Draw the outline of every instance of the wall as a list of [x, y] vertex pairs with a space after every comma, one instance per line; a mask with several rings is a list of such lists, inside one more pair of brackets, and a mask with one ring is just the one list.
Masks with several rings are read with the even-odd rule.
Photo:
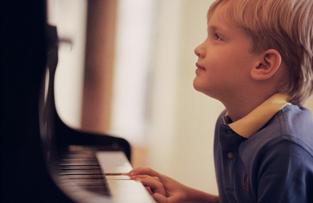
[[155, 32], [154, 19], [157, 1], [153, 0], [119, 0], [118, 3], [117, 30], [115, 56], [113, 85], [112, 110], [111, 133], [124, 136], [128, 140], [133, 143], [141, 143], [144, 138], [147, 125], [146, 107], [149, 105], [147, 99], [150, 88], [148, 79], [152, 70], [151, 59], [153, 58], [152, 48], [155, 44], [153, 38]]
[[213, 193], [217, 194], [213, 161], [213, 150], [212, 146], [214, 126], [216, 118], [223, 108], [218, 102], [203, 95], [195, 91], [192, 86], [192, 82], [195, 75], [195, 65], [196, 58], [193, 52], [195, 46], [206, 38], [206, 14], [210, 1], [203, 0], [195, 2], [186, 0], [175, 0], [173, 1], [160, 1], [159, 8], [159, 20], [157, 30], [158, 34], [155, 60], [153, 93], [151, 114], [150, 131], [147, 135], [149, 139], [148, 143], [150, 148], [149, 159], [149, 166], [173, 177], [191, 186]]
[[56, 104], [59, 114], [66, 123], [74, 127], [80, 127], [81, 119], [82, 92], [83, 82], [83, 76], [85, 52], [85, 47], [86, 13], [86, 7], [87, 5], [85, 0], [51, 0], [47, 1], [48, 11], [48, 21], [50, 24], [57, 25], [59, 38], [71, 39], [72, 44], [66, 43], [59, 43], [59, 61], [55, 81], [55, 94]]

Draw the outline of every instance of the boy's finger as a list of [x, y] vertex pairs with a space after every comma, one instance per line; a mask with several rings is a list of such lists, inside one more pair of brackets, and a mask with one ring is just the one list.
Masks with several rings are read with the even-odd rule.
[[168, 203], [167, 198], [167, 197], [158, 193], [155, 193], [152, 195], [155, 200], [159, 203]]
[[136, 168], [129, 172], [128, 174], [129, 176], [140, 175], [147, 175], [160, 177], [160, 174], [153, 170], [149, 168], [139, 167], [140, 168]]
[[144, 186], [149, 187], [152, 191], [154, 193], [159, 193], [165, 195], [166, 195], [166, 194], [163, 184], [157, 179], [153, 177], [144, 175], [140, 175], [142, 176], [138, 176], [134, 179], [140, 181]]
[[132, 176], [133, 179], [144, 178], [149, 178], [154, 179], [154, 180], [159, 182], [162, 183], [160, 178], [156, 176], [154, 176], [143, 174], [139, 175], [141, 174]]
[[145, 186], [146, 190], [148, 191], [151, 196], [153, 193], [150, 187], [149, 186]]

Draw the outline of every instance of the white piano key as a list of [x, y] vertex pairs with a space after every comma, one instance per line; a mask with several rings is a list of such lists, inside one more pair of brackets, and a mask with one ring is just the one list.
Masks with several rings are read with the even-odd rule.
[[121, 180], [107, 179], [108, 185], [110, 189], [114, 203], [155, 203], [154, 199], [150, 195], [141, 183], [137, 181], [131, 180]]
[[101, 167], [102, 171], [104, 174], [111, 173], [128, 173], [132, 168], [131, 164], [128, 161], [126, 157], [123, 152], [119, 151], [98, 151], [100, 152], [96, 152], [96, 156]]
[[121, 175], [124, 173], [128, 173], [133, 168], [126, 157], [123, 152], [115, 151], [100, 151], [96, 153], [99, 164], [104, 174], [112, 174], [110, 175], [106, 175], [105, 178], [113, 198], [113, 202], [116, 203], [156, 203], [152, 197], [141, 183], [137, 181], [131, 179], [126, 175]]

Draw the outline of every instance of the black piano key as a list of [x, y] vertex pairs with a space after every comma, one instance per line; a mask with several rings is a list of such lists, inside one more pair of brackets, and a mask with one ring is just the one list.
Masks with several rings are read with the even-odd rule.
[[58, 179], [59, 183], [74, 195], [80, 194], [77, 189], [95, 193], [98, 195], [112, 196], [111, 195], [103, 173], [97, 159], [95, 154], [98, 149], [97, 148], [77, 147], [69, 147], [69, 150], [61, 155], [61, 157], [58, 161], [57, 165], [57, 169]]

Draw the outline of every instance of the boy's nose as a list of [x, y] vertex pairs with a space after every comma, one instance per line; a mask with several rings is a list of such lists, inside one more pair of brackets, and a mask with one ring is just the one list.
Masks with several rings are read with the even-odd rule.
[[204, 51], [202, 47], [201, 49], [201, 45], [198, 45], [194, 50], [195, 55], [199, 57], [203, 57], [204, 53]]

